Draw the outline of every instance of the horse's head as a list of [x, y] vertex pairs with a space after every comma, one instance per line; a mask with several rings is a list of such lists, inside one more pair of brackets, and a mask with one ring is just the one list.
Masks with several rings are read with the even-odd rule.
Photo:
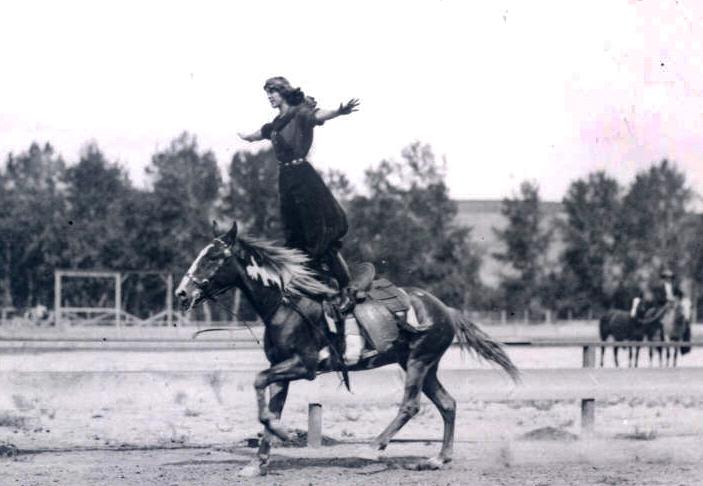
[[235, 222], [227, 233], [215, 238], [206, 246], [202, 249], [181, 280], [175, 292], [184, 310], [190, 310], [205, 299], [215, 296], [237, 285], [241, 270], [237, 258], [231, 258], [237, 250], [237, 226]]

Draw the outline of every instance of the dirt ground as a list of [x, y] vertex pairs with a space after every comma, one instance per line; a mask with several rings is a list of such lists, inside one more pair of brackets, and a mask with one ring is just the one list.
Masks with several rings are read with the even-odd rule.
[[[696, 485], [703, 476], [703, 399], [680, 396], [633, 398], [614, 397], [597, 402], [595, 436], [583, 436], [580, 429], [580, 412], [577, 401], [530, 400], [489, 402], [470, 399], [471, 388], [448, 390], [458, 395], [457, 438], [454, 461], [443, 471], [421, 472], [410, 470], [413, 464], [438, 452], [442, 421], [434, 408], [424, 399], [420, 413], [402, 430], [381, 461], [362, 460], [359, 451], [394, 417], [402, 388], [402, 372], [391, 370], [383, 375], [383, 392], [371, 397], [360, 379], [353, 395], [342, 391], [332, 379], [321, 392], [311, 384], [293, 384], [283, 419], [288, 428], [306, 429], [308, 401], [323, 396], [323, 433], [341, 444], [318, 448], [275, 448], [269, 477], [241, 480], [236, 472], [254, 457], [255, 449], [247, 447], [247, 440], [259, 432], [251, 381], [264, 362], [259, 350], [239, 351], [145, 352], [98, 352], [24, 353], [15, 351], [0, 354], [0, 455], [5, 451], [11, 457], [0, 457], [0, 485], [111, 485], [330, 484], [390, 485], [395, 484], [543, 485], [580, 484], [607, 485]], [[580, 367], [580, 349], [541, 349], [509, 348], [510, 355], [520, 368]], [[451, 351], [442, 365], [443, 369], [483, 369], [487, 367]], [[683, 365], [702, 366], [703, 350], [698, 349], [684, 358]], [[244, 377], [240, 380], [218, 374], [219, 369]], [[538, 431], [547, 431], [541, 441], [534, 437]]]
[[126, 450], [122, 451], [91, 450], [27, 454], [0, 462], [0, 484], [38, 485], [173, 485], [186, 486], [247, 484], [258, 485], [326, 485], [333, 483], [348, 485], [507, 485], [698, 485], [703, 471], [698, 438], [684, 437], [642, 442], [622, 440], [578, 440], [574, 442], [512, 441], [458, 443], [455, 460], [445, 470], [421, 472], [410, 470], [413, 464], [432, 453], [437, 444], [391, 444], [388, 456], [378, 461], [357, 458], [358, 445], [342, 445], [312, 449], [278, 449], [273, 457], [269, 476], [242, 480], [236, 472], [251, 460], [255, 450], [242, 447], [228, 448]]

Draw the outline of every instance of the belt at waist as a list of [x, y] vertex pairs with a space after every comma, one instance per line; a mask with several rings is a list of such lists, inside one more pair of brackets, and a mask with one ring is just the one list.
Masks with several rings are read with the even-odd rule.
[[299, 165], [307, 161], [306, 160], [305, 158], [297, 158], [299, 159], [294, 159], [290, 161], [284, 162], [279, 162], [279, 167], [289, 167]]

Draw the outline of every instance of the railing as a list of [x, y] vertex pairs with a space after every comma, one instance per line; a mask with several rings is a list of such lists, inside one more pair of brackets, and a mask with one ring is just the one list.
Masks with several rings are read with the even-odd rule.
[[[596, 401], [614, 395], [637, 396], [653, 395], [660, 396], [668, 393], [685, 394], [689, 396], [703, 396], [703, 368], [679, 368], [675, 370], [659, 368], [602, 369], [596, 367], [596, 348], [628, 347], [703, 347], [702, 341], [671, 343], [649, 342], [547, 341], [524, 341], [513, 340], [502, 343], [509, 347], [571, 347], [582, 348], [582, 368], [529, 369], [523, 370], [523, 384], [516, 386], [503, 379], [498, 386], [485, 386], [482, 391], [482, 383], [496, 385], [498, 372], [488, 370], [440, 370], [442, 380], [449, 384], [448, 389], [456, 390], [460, 399], [464, 397], [488, 401], [525, 400], [580, 400], [581, 430], [586, 434], [592, 433], [595, 427]], [[252, 336], [240, 335], [234, 339], [212, 338], [195, 341], [184, 338], [161, 339], [145, 338], [115, 338], [105, 339], [83, 338], [42, 338], [24, 337], [0, 338], [0, 351], [7, 350], [24, 352], [82, 350], [134, 350], [147, 351], [255, 349], [259, 347]], [[314, 400], [309, 406], [309, 446], [320, 446], [322, 407]], [[469, 388], [465, 387], [466, 379], [470, 373], [473, 386]], [[366, 386], [375, 386], [376, 381], [370, 380]], [[356, 394], [357, 399], [363, 400], [362, 394]]]

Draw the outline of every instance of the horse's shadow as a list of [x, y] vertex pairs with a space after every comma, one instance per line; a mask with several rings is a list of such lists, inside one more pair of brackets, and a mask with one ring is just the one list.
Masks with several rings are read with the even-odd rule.
[[300, 470], [304, 468], [335, 468], [357, 470], [357, 474], [374, 474], [390, 470], [401, 469], [415, 470], [417, 465], [427, 459], [423, 456], [402, 456], [384, 457], [377, 460], [368, 459], [351, 456], [347, 457], [295, 457], [275, 455], [272, 459], [269, 467], [270, 473], [283, 472], [290, 470]]
[[[357, 470], [357, 474], [368, 475], [396, 469], [416, 470], [416, 465], [427, 459], [423, 456], [402, 456], [384, 457], [377, 460], [368, 459], [351, 456], [347, 457], [295, 457], [273, 454], [268, 469], [271, 474], [281, 474], [292, 469], [298, 471], [305, 468], [333, 468]], [[163, 466], [199, 466], [222, 465], [237, 467], [243, 467], [250, 463], [248, 459], [195, 459], [168, 463]], [[238, 455], [251, 455], [246, 453]]]

